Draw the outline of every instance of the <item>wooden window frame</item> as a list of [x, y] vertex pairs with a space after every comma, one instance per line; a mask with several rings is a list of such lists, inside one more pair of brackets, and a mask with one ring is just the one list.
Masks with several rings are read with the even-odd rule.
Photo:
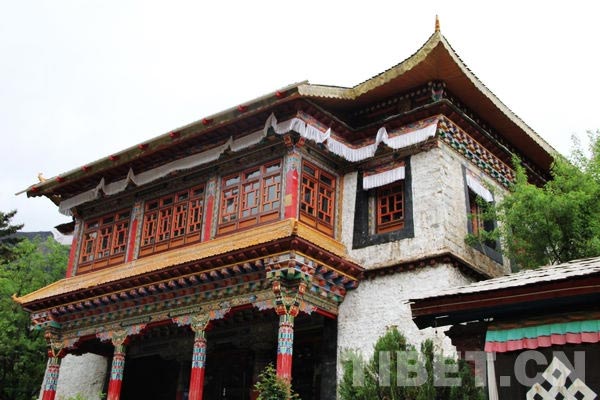
[[255, 166], [223, 177], [221, 181], [220, 201], [217, 231], [219, 235], [233, 232], [281, 219], [283, 171], [283, 159], [279, 159]]
[[131, 210], [121, 210], [121, 211], [94, 218], [84, 223], [84, 230], [82, 236], [82, 246], [80, 251], [77, 274], [81, 274], [106, 267], [112, 265], [124, 262], [129, 234]]
[[[142, 226], [142, 234], [140, 246], [140, 257], [188, 244], [196, 243], [201, 241], [202, 226], [204, 217], [205, 195], [205, 185], [201, 184], [147, 201], [144, 210], [144, 216]], [[194, 211], [195, 218], [191, 216], [190, 210]]]
[[303, 161], [300, 185], [300, 205], [299, 220], [330, 236], [334, 235], [337, 181], [337, 177], [333, 174], [326, 171], [322, 168], [308, 161]]
[[[360, 172], [357, 177], [357, 184], [353, 235], [352, 248], [357, 249], [415, 237], [414, 236], [413, 203], [412, 198], [412, 178], [410, 158], [404, 160], [405, 175], [404, 179], [396, 181], [387, 185], [366, 190], [363, 189], [363, 178]], [[398, 182], [402, 182], [403, 188], [403, 213], [402, 226], [390, 227], [392, 226], [382, 227], [378, 233], [377, 224], [377, 199], [379, 191], [387, 187], [398, 184]]]
[[390, 184], [377, 188], [375, 202], [376, 214], [375, 233], [380, 234], [398, 230], [404, 228], [404, 215], [405, 205], [404, 180], [399, 180]]

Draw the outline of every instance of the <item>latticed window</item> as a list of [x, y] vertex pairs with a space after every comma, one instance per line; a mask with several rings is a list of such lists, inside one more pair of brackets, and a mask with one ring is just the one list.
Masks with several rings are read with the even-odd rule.
[[201, 230], [203, 218], [204, 200], [204, 185], [180, 191], [146, 203], [142, 232], [140, 256], [186, 244], [201, 241]]
[[403, 228], [404, 224], [404, 181], [398, 181], [392, 184], [378, 188], [376, 199], [376, 233], [382, 233], [389, 232]]
[[129, 229], [130, 211], [121, 211], [120, 212], [107, 215], [94, 219], [85, 223], [82, 244], [79, 261], [78, 273], [82, 273], [101, 268], [111, 264], [119, 263], [124, 261]]
[[227, 176], [222, 180], [221, 201], [218, 230], [219, 234], [230, 232], [273, 220], [279, 219], [281, 204], [281, 180], [282, 164], [280, 160], [263, 165], [247, 169], [238, 173]]
[[[490, 232], [494, 230], [495, 224], [493, 220], [489, 219], [486, 215], [489, 208], [489, 203], [469, 188], [469, 229], [470, 233], [476, 236], [481, 234], [484, 232]], [[497, 245], [497, 242], [493, 240], [485, 240], [484, 244], [492, 249], [496, 249]]]
[[330, 235], [333, 234], [334, 223], [335, 191], [336, 180], [335, 176], [324, 171], [318, 167], [310, 163], [304, 162], [302, 168], [300, 208], [300, 220]]

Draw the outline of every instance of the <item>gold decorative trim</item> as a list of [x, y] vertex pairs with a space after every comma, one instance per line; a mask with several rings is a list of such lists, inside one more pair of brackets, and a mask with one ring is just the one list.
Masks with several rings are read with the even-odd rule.
[[337, 256], [347, 259], [347, 253], [344, 245], [332, 238], [299, 222], [295, 219], [287, 219], [241, 232], [221, 237], [205, 242], [152, 255], [117, 266], [60, 280], [36, 291], [21, 297], [13, 296], [13, 300], [22, 305], [63, 294], [91, 288], [96, 286], [129, 278], [170, 267], [210, 257], [296, 235]]
[[337, 241], [333, 238], [319, 231], [301, 223], [297, 223], [296, 233], [298, 237], [305, 239], [310, 242], [321, 248], [334, 254], [334, 255], [347, 258], [347, 253], [345, 245]]
[[292, 219], [288, 219], [215, 239], [182, 248], [178, 248], [132, 261], [121, 265], [86, 274], [60, 280], [36, 291], [21, 297], [12, 297], [18, 304], [26, 304], [38, 300], [74, 291], [91, 288], [95, 286], [128, 278], [169, 267], [209, 257], [291, 236], [297, 221]]

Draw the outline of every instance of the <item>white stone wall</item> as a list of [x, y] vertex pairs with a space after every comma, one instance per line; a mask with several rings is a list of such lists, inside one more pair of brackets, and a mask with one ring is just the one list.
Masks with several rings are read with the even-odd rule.
[[[464, 240], [467, 234], [468, 217], [466, 208], [465, 187], [462, 165], [473, 171], [478, 170], [461, 156], [443, 143], [439, 147], [411, 156], [410, 163], [412, 182], [412, 199], [414, 230], [414, 237], [359, 249], [352, 249], [355, 205], [356, 201], [357, 173], [353, 172], [346, 175], [343, 182], [342, 227], [341, 240], [346, 246], [351, 257], [366, 269], [378, 268], [448, 252], [455, 254], [481, 270], [495, 276], [510, 272], [508, 262], [501, 266], [480, 252], [465, 244]], [[499, 195], [505, 190], [490, 179], [483, 180], [491, 185]]]
[[[344, 193], [342, 210], [343, 222], [340, 238], [347, 248], [350, 256], [366, 269], [375, 269], [445, 253], [452, 253], [477, 269], [493, 276], [508, 273], [510, 269], [507, 260], [502, 266], [465, 243], [468, 223], [465, 181], [463, 173], [463, 167], [482, 177], [482, 181], [492, 187], [497, 199], [501, 198], [504, 188], [482, 173], [465, 159], [445, 144], [441, 143], [439, 147], [412, 156], [410, 161], [414, 228], [414, 237], [359, 249], [352, 249], [354, 227], [355, 195], [357, 184], [357, 173], [349, 173], [344, 178]], [[442, 289], [471, 283], [472, 279], [450, 264], [439, 264], [411, 271], [402, 272], [362, 281], [357, 289], [349, 292], [339, 309], [338, 322], [338, 363], [345, 348], [359, 350], [365, 358], [371, 357], [376, 340], [385, 333], [387, 327], [395, 325], [417, 349], [425, 339], [432, 338], [436, 346], [447, 354], [452, 354], [455, 350], [450, 341], [444, 334], [445, 328], [419, 330], [413, 322], [408, 299], [433, 294]]]
[[415, 154], [411, 159], [412, 188], [413, 202], [414, 238], [408, 238], [393, 242], [357, 249], [352, 249], [352, 241], [354, 226], [355, 196], [357, 184], [357, 173], [347, 174], [344, 179], [344, 192], [342, 213], [343, 217], [342, 233], [341, 237], [349, 252], [349, 255], [366, 269], [395, 264], [399, 261], [419, 258], [443, 251], [444, 245], [444, 235], [442, 230], [443, 214], [441, 208], [428, 206], [437, 203], [441, 184], [439, 171], [440, 167], [437, 162], [428, 161], [432, 152]]
[[411, 310], [407, 300], [422, 295], [433, 294], [437, 291], [449, 287], [471, 283], [471, 279], [462, 274], [458, 269], [451, 265], [439, 264], [435, 266], [429, 266], [413, 271], [382, 276], [374, 279], [361, 282], [358, 288], [348, 293], [339, 309], [338, 320], [338, 349], [340, 353], [347, 349], [359, 350], [366, 359], [372, 355], [374, 345], [378, 338], [383, 335], [388, 327], [394, 325], [406, 336], [409, 342], [419, 347], [421, 342], [429, 338], [434, 339], [434, 343], [447, 354], [452, 354], [454, 349], [449, 340], [443, 333], [444, 329], [437, 329], [430, 328], [419, 330], [412, 320]]
[[[57, 400], [64, 400], [77, 395], [79, 393], [87, 400], [99, 400], [104, 387], [107, 372], [108, 362], [106, 357], [88, 353], [79, 356], [73, 355], [68, 355], [63, 358], [61, 362], [56, 397]], [[39, 397], [42, 398], [43, 387]]]
[[494, 276], [502, 275], [510, 272], [509, 262], [504, 256], [502, 267], [494, 262], [484, 254], [470, 246], [465, 244], [464, 240], [467, 234], [468, 217], [466, 209], [465, 183], [462, 170], [462, 166], [471, 171], [479, 177], [483, 184], [493, 189], [495, 201], [499, 201], [505, 193], [506, 189], [486, 175], [449, 147], [443, 143], [439, 151], [442, 168], [440, 172], [444, 183], [444, 189], [442, 200], [445, 211], [444, 229], [445, 233], [445, 247], [458, 256]]

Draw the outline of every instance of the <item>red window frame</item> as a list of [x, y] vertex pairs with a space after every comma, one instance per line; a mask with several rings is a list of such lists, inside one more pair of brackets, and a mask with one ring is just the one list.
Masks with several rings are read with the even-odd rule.
[[302, 165], [301, 185], [300, 190], [300, 220], [327, 234], [332, 236], [334, 231], [335, 213], [336, 177], [311, 163], [304, 161]]
[[404, 228], [405, 197], [404, 190], [404, 181], [400, 180], [396, 182], [377, 188], [376, 197], [376, 233], [386, 233]]
[[142, 234], [140, 250], [140, 256], [143, 256], [183, 245], [201, 241], [201, 230], [204, 212], [205, 190], [205, 185], [199, 185], [186, 189], [146, 202], [142, 228]]
[[122, 210], [118, 212], [105, 215], [86, 222], [80, 251], [78, 267], [78, 274], [95, 270], [124, 261], [129, 231], [130, 215], [130, 210]]
[[265, 164], [246, 169], [237, 173], [226, 176], [222, 179], [221, 196], [221, 201], [219, 209], [218, 230], [219, 234], [227, 233], [279, 219], [281, 214], [282, 177], [283, 163], [280, 159]]

